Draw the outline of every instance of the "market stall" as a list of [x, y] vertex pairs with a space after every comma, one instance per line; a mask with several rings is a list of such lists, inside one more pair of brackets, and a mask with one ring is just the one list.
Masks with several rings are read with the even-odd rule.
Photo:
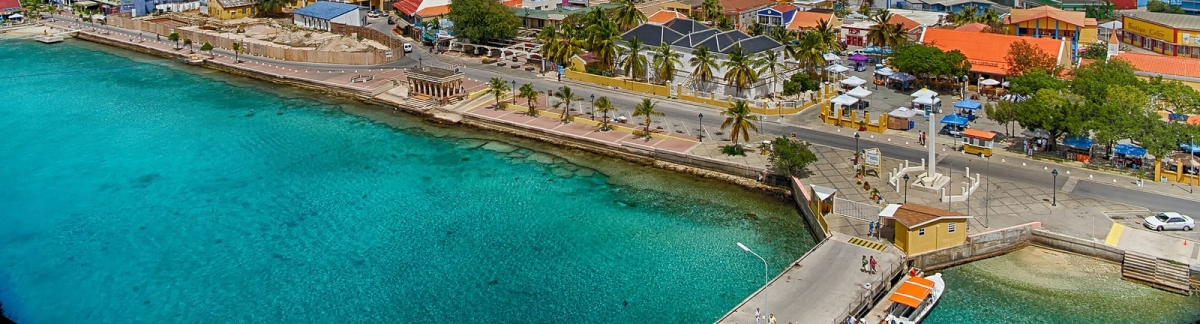
[[867, 82], [867, 81], [856, 76], [851, 76], [847, 78], [840, 81], [841, 85], [846, 88], [852, 88], [859, 87]]
[[846, 58], [849, 60], [855, 62], [854, 65], [855, 71], [865, 71], [866, 67], [865, 62], [869, 60], [868, 57], [860, 53], [856, 53]]
[[924, 112], [924, 117], [928, 118], [930, 113], [941, 113], [940, 109], [941, 105], [941, 99], [935, 96], [927, 96], [925, 97], [918, 97], [912, 100], [912, 109]]
[[914, 128], [914, 123], [909, 120], [919, 112], [905, 107], [900, 107], [888, 113], [888, 122], [887, 120], [888, 129], [903, 130], [908, 130]]
[[954, 108], [958, 111], [955, 112], [966, 117], [971, 121], [973, 121], [977, 118], [975, 114], [976, 110], [982, 108], [982, 104], [976, 101], [969, 99], [964, 99], [954, 104]]
[[914, 81], [916, 77], [910, 74], [903, 72], [899, 72], [887, 77], [891, 81], [889, 84], [900, 89], [909, 89], [912, 81]]
[[1144, 161], [1147, 150], [1144, 148], [1131, 144], [1118, 144], [1114, 147], [1113, 152], [1114, 157], [1112, 160], [1114, 166], [1118, 167], [1127, 168], [1140, 169]]
[[864, 109], [869, 107], [869, 102], [865, 100], [866, 97], [872, 94], [872, 92], [863, 88], [859, 86], [847, 92], [846, 95], [854, 97], [860, 100], [858, 107], [860, 109]]
[[881, 67], [883, 68], [877, 69], [873, 74], [874, 78], [874, 82], [877, 90], [879, 85], [885, 85], [885, 87], [888, 82], [888, 78], [896, 73], [890, 68], [886, 67]]
[[956, 137], [961, 136], [962, 131], [966, 128], [968, 122], [965, 117], [953, 114], [943, 116], [940, 122], [943, 126], [939, 133]]
[[1091, 149], [1093, 145], [1093, 140], [1085, 137], [1072, 137], [1063, 140], [1063, 145], [1066, 149], [1066, 159], [1087, 163], [1090, 161]]
[[966, 129], [961, 132], [964, 139], [963, 146], [963, 152], [969, 154], [976, 154], [985, 157], [990, 157], [993, 153], [994, 140], [997, 134], [994, 132], [975, 129]]
[[[857, 107], [854, 106], [859, 102], [859, 99], [853, 97], [848, 95], [843, 94], [836, 97], [830, 100], [831, 104], [839, 105], [853, 109]], [[846, 115], [848, 110], [843, 110], [843, 115]]]

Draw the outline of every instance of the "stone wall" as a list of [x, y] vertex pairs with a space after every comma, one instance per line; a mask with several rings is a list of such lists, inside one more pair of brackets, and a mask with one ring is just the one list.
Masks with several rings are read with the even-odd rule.
[[1107, 245], [1102, 242], [1095, 242], [1043, 230], [1039, 229], [1034, 231], [1032, 239], [1034, 244], [1055, 249], [1098, 258], [1118, 263], [1122, 263], [1124, 259], [1124, 250], [1111, 246]]
[[805, 222], [811, 233], [816, 241], [823, 241], [829, 237], [828, 226], [823, 220], [822, 216], [816, 214], [810, 207], [810, 198], [804, 193], [809, 192], [799, 178], [791, 177], [791, 186], [793, 199], [797, 205], [797, 209], [802, 218]]
[[1035, 233], [1042, 224], [1035, 222], [1007, 228], [1000, 229], [968, 236], [966, 242], [962, 245], [933, 251], [907, 257], [911, 266], [927, 270], [934, 270], [1004, 254], [1014, 250], [1028, 246], [1031, 242]]

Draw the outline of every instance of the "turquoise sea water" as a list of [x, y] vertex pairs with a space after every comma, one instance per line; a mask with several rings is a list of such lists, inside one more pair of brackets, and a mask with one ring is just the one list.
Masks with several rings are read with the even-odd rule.
[[1119, 265], [1077, 255], [1031, 247], [1005, 255], [950, 268], [942, 271], [948, 290], [924, 324], [981, 323], [1166, 323], [1192, 324], [1200, 320], [1200, 296], [1189, 297], [1163, 291], [1141, 284], [1120, 279]]
[[360, 105], [75, 41], [52, 46], [9, 40], [0, 42], [0, 101], [0, 181], [0, 299], [11, 318], [22, 323], [61, 323], [394, 322], [631, 322], [700, 323], [714, 320], [762, 285], [760, 262], [734, 245], [742, 241], [768, 259], [776, 273], [814, 244], [789, 203], [718, 183], [515, 140], [517, 147], [490, 141], [490, 134], [424, 126], [421, 122]]

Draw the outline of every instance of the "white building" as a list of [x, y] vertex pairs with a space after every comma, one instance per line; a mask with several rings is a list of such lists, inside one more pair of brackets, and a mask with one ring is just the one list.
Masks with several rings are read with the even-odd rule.
[[353, 26], [365, 26], [368, 12], [367, 8], [356, 5], [337, 2], [320, 1], [294, 11], [293, 16], [294, 24], [301, 27], [326, 30], [327, 31], [331, 30], [331, 23], [338, 23]]

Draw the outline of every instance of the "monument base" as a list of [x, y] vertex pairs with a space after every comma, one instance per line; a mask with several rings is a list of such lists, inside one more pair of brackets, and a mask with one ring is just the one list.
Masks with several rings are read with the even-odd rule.
[[940, 194], [942, 189], [946, 187], [951, 181], [950, 177], [935, 172], [931, 177], [927, 172], [919, 175], [916, 179], [910, 186], [912, 188], [923, 191]]

